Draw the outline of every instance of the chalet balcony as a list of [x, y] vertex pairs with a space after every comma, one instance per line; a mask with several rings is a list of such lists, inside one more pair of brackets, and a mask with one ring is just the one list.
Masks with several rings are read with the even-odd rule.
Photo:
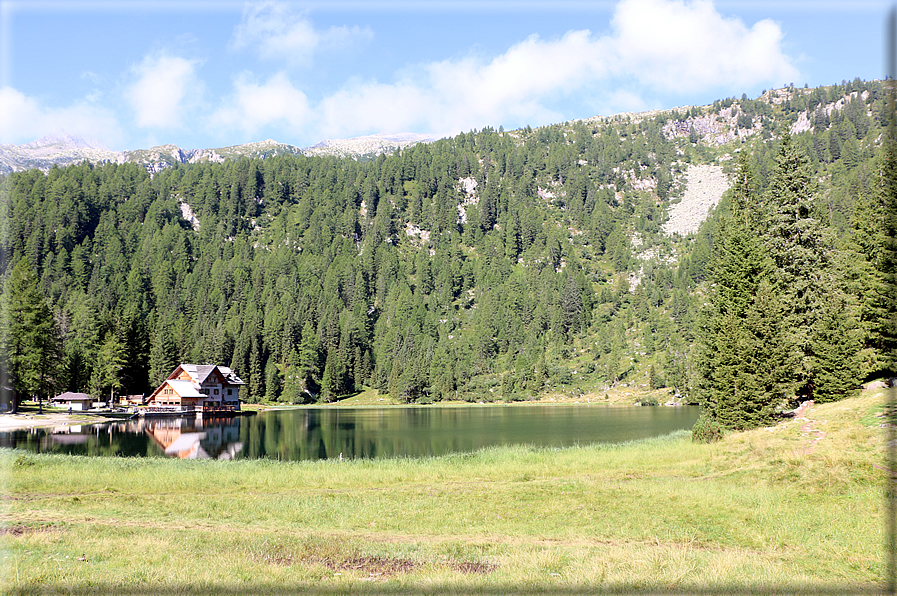
[[217, 404], [213, 405], [207, 404], [197, 407], [197, 412], [204, 415], [209, 414], [231, 414], [239, 411], [239, 406], [227, 404]]
[[195, 414], [198, 410], [192, 405], [170, 405], [168, 406], [148, 406], [139, 410], [139, 413], [146, 415], [184, 415]]

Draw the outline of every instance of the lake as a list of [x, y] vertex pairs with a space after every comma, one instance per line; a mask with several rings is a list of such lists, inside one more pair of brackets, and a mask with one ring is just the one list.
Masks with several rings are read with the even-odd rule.
[[522, 444], [543, 447], [559, 447], [597, 443], [614, 443], [657, 436], [692, 427], [700, 412], [698, 407], [628, 407], [576, 404], [572, 405], [515, 405], [329, 408], [315, 407], [265, 411], [254, 415], [226, 418], [151, 418], [100, 424], [24, 430], [0, 433], [0, 446], [33, 451], [95, 456], [175, 457], [186, 458], [308, 460], [342, 458], [421, 457], [474, 451], [485, 447]]

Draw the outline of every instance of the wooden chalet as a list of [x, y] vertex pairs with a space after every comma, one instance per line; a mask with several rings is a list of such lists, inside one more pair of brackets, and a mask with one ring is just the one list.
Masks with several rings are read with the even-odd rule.
[[147, 399], [147, 413], [168, 414], [190, 414], [231, 413], [240, 411], [239, 390], [245, 383], [228, 367], [213, 365], [180, 364], [169, 376]]

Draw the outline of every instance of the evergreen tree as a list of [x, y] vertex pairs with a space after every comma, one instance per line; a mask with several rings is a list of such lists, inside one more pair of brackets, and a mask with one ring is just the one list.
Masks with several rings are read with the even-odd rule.
[[157, 387], [172, 373], [179, 363], [178, 348], [170, 328], [166, 325], [157, 325], [156, 332], [152, 337], [149, 360], [149, 382], [152, 387]]
[[41, 404], [43, 399], [49, 397], [59, 385], [62, 359], [62, 349], [60, 333], [46, 299], [39, 289], [37, 279], [27, 260], [22, 258], [15, 266], [5, 285], [2, 306], [2, 359], [12, 390], [11, 409], [16, 412], [23, 397], [36, 397]]
[[887, 115], [887, 132], [883, 140], [880, 173], [880, 181], [876, 188], [882, 211], [882, 244], [880, 256], [876, 263], [881, 274], [881, 291], [876, 304], [878, 312], [877, 339], [876, 344], [881, 354], [882, 366], [889, 377], [897, 376], [897, 104], [897, 91], [895, 91], [895, 81], [887, 81], [888, 89], [886, 99], [889, 105], [885, 111]]
[[857, 389], [863, 368], [861, 360], [862, 332], [859, 326], [855, 306], [848, 294], [830, 288], [816, 305], [816, 318], [810, 339], [812, 349], [813, 397], [816, 402], [828, 402], [843, 398]]
[[316, 331], [309, 321], [305, 322], [302, 331], [300, 348], [295, 361], [297, 369], [294, 374], [302, 392], [306, 397], [299, 401], [306, 402], [319, 394], [323, 381], [320, 375], [319, 361], [320, 357], [320, 345]]
[[266, 387], [265, 402], [272, 403], [280, 400], [282, 389], [282, 381], [273, 357], [268, 359], [265, 369], [265, 389]]
[[284, 401], [292, 404], [299, 403], [305, 403], [307, 396], [305, 389], [304, 380], [300, 371], [300, 358], [298, 352], [294, 349], [292, 349], [287, 359], [284, 369], [284, 377], [281, 398]]
[[[785, 340], [795, 358], [792, 379], [797, 400], [814, 399], [821, 383], [825, 386], [822, 397], [829, 399], [842, 392], [844, 386], [858, 385], [861, 372], [856, 357], [849, 358], [855, 369], [830, 369], [832, 355], [859, 352], [854, 320], [848, 320], [846, 329], [824, 314], [835, 304], [845, 304], [847, 299], [833, 266], [833, 245], [828, 231], [819, 220], [815, 203], [815, 187], [812, 173], [806, 160], [790, 136], [786, 135], [782, 140], [766, 201], [767, 245], [775, 265], [774, 278], [776, 292], [785, 308], [782, 320], [788, 331]], [[833, 326], [849, 332], [846, 336], [839, 338], [833, 334]], [[847, 319], [855, 318], [855, 310], [851, 308], [840, 314]], [[841, 342], [842, 346], [835, 346], [830, 342]], [[838, 380], [831, 377], [838, 371]]]
[[783, 369], [788, 360], [782, 348], [781, 306], [771, 288], [773, 264], [767, 256], [765, 248], [751, 225], [750, 207], [755, 201], [753, 176], [745, 154], [740, 154], [731, 197], [732, 214], [721, 222], [708, 268], [711, 284], [708, 304], [705, 310], [698, 355], [700, 401], [705, 413], [725, 428], [744, 429], [771, 423], [785, 391]]
[[109, 389], [109, 404], [113, 403], [115, 392], [122, 388], [123, 375], [127, 361], [126, 347], [114, 333], [108, 333], [98, 353], [97, 372], [99, 376], [99, 387]]

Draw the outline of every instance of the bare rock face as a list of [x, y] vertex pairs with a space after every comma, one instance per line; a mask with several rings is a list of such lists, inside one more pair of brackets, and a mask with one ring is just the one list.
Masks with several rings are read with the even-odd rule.
[[54, 164], [64, 166], [76, 164], [86, 160], [97, 163], [117, 160], [119, 154], [106, 148], [99, 141], [61, 134], [50, 135], [23, 145], [0, 144], [0, 173], [8, 173], [36, 168], [48, 171]]
[[355, 158], [376, 156], [382, 153], [390, 153], [421, 142], [431, 142], [437, 140], [436, 136], [411, 133], [401, 133], [394, 135], [372, 135], [339, 140], [325, 140], [302, 151], [305, 155], [313, 156], [324, 155]]
[[109, 150], [97, 141], [61, 134], [50, 136], [22, 145], [0, 144], [0, 174], [33, 169], [49, 170], [53, 165], [66, 166], [88, 161], [97, 164], [108, 162], [117, 163], [140, 163], [152, 174], [179, 163], [217, 163], [241, 157], [266, 157], [283, 154], [300, 155], [330, 155], [356, 159], [375, 156], [384, 153], [390, 153], [417, 143], [435, 141], [436, 136], [403, 133], [397, 135], [360, 137], [348, 139], [324, 141], [312, 147], [304, 149], [270, 140], [212, 149], [195, 149], [185, 150], [171, 144], [142, 149], [119, 152]]
[[722, 195], [730, 187], [730, 182], [719, 165], [690, 165], [686, 173], [687, 181], [683, 199], [670, 207], [669, 219], [664, 226], [664, 232], [668, 235], [678, 234], [683, 236], [696, 232], [712, 208], [717, 205]]

